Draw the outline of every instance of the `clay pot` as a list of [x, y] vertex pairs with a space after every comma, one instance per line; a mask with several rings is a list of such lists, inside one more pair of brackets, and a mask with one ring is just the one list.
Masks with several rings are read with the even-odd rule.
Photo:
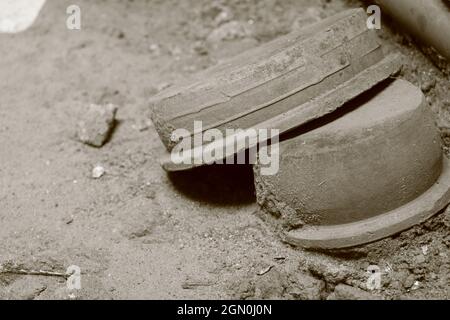
[[260, 175], [259, 165], [254, 167], [258, 202], [267, 212], [278, 217], [277, 221], [287, 228], [295, 228], [286, 234], [286, 240], [295, 245], [316, 248], [337, 248], [348, 247], [370, 242], [389, 236], [421, 222], [437, 212], [450, 202], [450, 173], [449, 162], [442, 154], [439, 134], [422, 92], [411, 84], [402, 80], [397, 80], [384, 87], [368, 93], [363, 100], [359, 99], [346, 106], [348, 112], [323, 119], [304, 132], [296, 132], [281, 143], [279, 149], [280, 165], [278, 173], [272, 176]]
[[[284, 132], [336, 110], [346, 102], [394, 74], [401, 67], [401, 57], [396, 54], [385, 56], [374, 31], [367, 28], [366, 24], [367, 14], [361, 9], [351, 9], [257, 47], [205, 71], [178, 85], [167, 89], [151, 98], [152, 118], [161, 140], [169, 152], [184, 139], [189, 142], [189, 148], [198, 148], [196, 152], [187, 152], [181, 156], [182, 161], [174, 163], [168, 153], [162, 160], [163, 168], [169, 171], [177, 171], [189, 169], [204, 164], [204, 161], [193, 161], [191, 154], [203, 154], [203, 145], [196, 145], [194, 136], [209, 130], [217, 130], [230, 140], [236, 138], [227, 132], [228, 129], [277, 129]], [[235, 150], [222, 156], [225, 158], [243, 150]], [[195, 122], [201, 122], [200, 133], [195, 127]], [[214, 142], [220, 144], [223, 140]]]

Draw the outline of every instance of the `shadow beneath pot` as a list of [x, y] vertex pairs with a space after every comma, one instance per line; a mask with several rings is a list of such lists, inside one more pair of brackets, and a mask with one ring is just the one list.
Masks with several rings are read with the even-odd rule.
[[219, 165], [214, 165], [204, 166], [185, 171], [168, 173], [168, 177], [175, 189], [184, 195], [193, 200], [219, 206], [229, 206], [247, 204], [255, 202], [255, 192], [253, 172], [251, 165]]

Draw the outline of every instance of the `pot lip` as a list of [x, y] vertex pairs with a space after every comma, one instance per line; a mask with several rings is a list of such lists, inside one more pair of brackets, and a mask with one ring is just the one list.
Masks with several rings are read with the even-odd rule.
[[283, 234], [283, 240], [289, 244], [309, 249], [325, 249], [325, 250], [349, 248], [374, 242], [393, 235], [410, 228], [415, 225], [419, 224], [436, 214], [446, 207], [450, 202], [450, 159], [443, 155], [443, 163], [441, 175], [429, 189], [413, 200], [391, 211], [363, 220], [344, 224], [329, 226], [306, 226], [302, 228], [289, 231]]
[[[254, 129], [257, 131], [260, 129], [270, 130], [273, 134], [273, 129], [277, 129], [280, 135], [308, 122], [335, 111], [346, 104], [349, 101], [374, 87], [399, 70], [402, 64], [402, 55], [398, 53], [391, 53], [374, 65], [366, 69], [327, 93], [308, 102], [294, 108], [275, 117], [261, 123], [252, 128], [243, 129], [244, 132], [249, 129]], [[265, 143], [274, 137], [268, 134], [266, 139], [258, 139], [258, 143], [248, 144], [240, 144], [236, 142], [248, 137], [241, 133], [226, 136], [211, 143], [206, 144], [187, 150], [176, 164], [172, 161], [171, 152], [165, 152], [160, 159], [160, 163], [164, 170], [171, 172], [183, 171], [210, 164], [201, 160], [210, 155], [210, 150], [237, 143], [240, 149], [230, 148], [226, 148], [223, 156], [214, 158], [212, 162], [220, 161], [244, 151], [255, 147], [260, 143]], [[332, 106], [334, 100], [335, 105]]]

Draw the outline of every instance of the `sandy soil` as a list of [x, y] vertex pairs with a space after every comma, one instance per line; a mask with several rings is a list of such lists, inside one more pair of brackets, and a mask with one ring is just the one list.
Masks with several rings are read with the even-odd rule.
[[[442, 213], [425, 224], [394, 237], [366, 247], [327, 255], [293, 249], [283, 244], [257, 216], [251, 167], [245, 166], [210, 167], [169, 176], [159, 167], [158, 158], [164, 148], [148, 118], [147, 100], [153, 94], [186, 76], [301, 25], [359, 3], [298, 0], [225, 1], [123, 0], [96, 1], [78, 0], [82, 13], [82, 31], [69, 31], [65, 26], [67, 1], [48, 0], [34, 26], [24, 33], [0, 36], [0, 264], [30, 270], [51, 270], [64, 273], [69, 265], [79, 265], [82, 271], [82, 291], [68, 292], [63, 278], [49, 276], [0, 274], [0, 299], [68, 299], [70, 294], [79, 299], [276, 298], [326, 298], [342, 283], [363, 289], [367, 278], [366, 267], [375, 263], [384, 269], [383, 289], [375, 293], [386, 298], [449, 298], [450, 282], [449, 246], [450, 212]], [[407, 39], [384, 27], [381, 35], [389, 50], [399, 49], [408, 57], [403, 77], [422, 87], [443, 131], [443, 139], [450, 143], [450, 87], [448, 78]], [[109, 142], [99, 150], [77, 142], [75, 130], [80, 108], [86, 103], [110, 103], [119, 105], [117, 126]], [[100, 179], [91, 179], [91, 169], [98, 164], [104, 165], [107, 173]], [[355, 298], [363, 296], [363, 292], [355, 290]], [[310, 5], [316, 9], [304, 13]]]

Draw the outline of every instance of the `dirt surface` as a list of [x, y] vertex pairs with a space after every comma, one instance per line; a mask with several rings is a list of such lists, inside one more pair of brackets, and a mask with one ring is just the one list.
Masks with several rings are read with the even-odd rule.
[[[158, 157], [165, 150], [148, 118], [147, 100], [160, 90], [199, 70], [298, 27], [360, 3], [339, 1], [278, 0], [246, 1], [147, 1], [141, 0], [77, 1], [82, 11], [82, 31], [70, 31], [65, 27], [67, 1], [48, 0], [33, 28], [16, 35], [0, 35], [0, 216], [0, 264], [4, 268], [65, 272], [70, 265], [80, 266], [82, 274], [82, 290], [69, 292], [62, 277], [0, 273], [0, 298], [43, 299], [141, 299], [274, 298], [297, 299], [356, 298], [367, 297], [367, 266], [374, 264], [382, 269], [382, 288], [368, 297], [397, 298], [450, 298], [450, 211], [438, 215], [426, 223], [394, 237], [362, 248], [325, 254], [295, 250], [282, 243], [259, 217], [254, 194], [252, 170], [249, 166], [208, 167], [169, 176], [159, 167]], [[425, 93], [448, 146], [450, 142], [450, 85], [447, 76], [428, 59], [405, 37], [397, 35], [387, 25], [379, 32], [388, 50], [401, 50], [407, 57], [402, 77], [421, 87]], [[76, 123], [83, 105], [115, 103], [118, 107], [116, 128], [108, 143], [101, 148], [92, 148], [76, 140]], [[102, 165], [107, 172], [99, 179], [91, 179], [92, 168]]]

